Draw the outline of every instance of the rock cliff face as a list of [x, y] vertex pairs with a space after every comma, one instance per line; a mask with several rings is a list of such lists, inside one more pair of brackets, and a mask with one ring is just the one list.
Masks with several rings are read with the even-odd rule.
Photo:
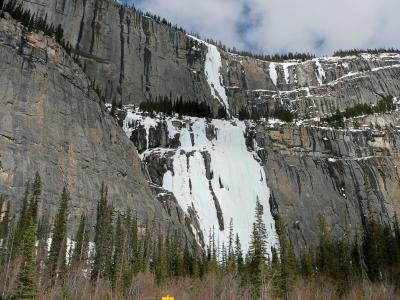
[[[2, 21], [0, 45], [1, 86], [0, 129], [0, 186], [8, 195], [21, 194], [24, 182], [37, 170], [46, 175], [48, 185], [45, 195], [55, 200], [42, 208], [54, 211], [60, 189], [67, 182], [71, 188], [74, 216], [83, 210], [93, 211], [101, 182], [110, 183], [110, 197], [118, 209], [137, 209], [141, 214], [190, 228], [202, 241], [212, 225], [225, 237], [231, 216], [240, 227], [242, 237], [247, 238], [255, 201], [259, 199], [268, 209], [267, 220], [273, 234], [272, 216], [278, 213], [282, 216], [297, 250], [306, 245], [315, 245], [318, 240], [318, 217], [324, 215], [336, 237], [354, 233], [362, 228], [366, 216], [372, 215], [383, 222], [390, 223], [395, 213], [400, 213], [399, 194], [399, 111], [357, 118], [362, 129], [353, 129], [353, 120], [346, 120], [344, 129], [325, 128], [311, 120], [360, 104], [374, 104], [386, 96], [400, 97], [400, 54], [361, 54], [356, 56], [318, 58], [306, 61], [268, 62], [229, 53], [110, 0], [20, 0], [23, 5], [38, 14], [46, 15], [50, 23], [63, 25], [66, 39], [73, 45], [73, 55], [79, 57], [82, 70], [50, 39], [39, 35], [26, 33], [14, 23]], [[186, 101], [207, 101], [215, 111], [224, 105], [233, 116], [243, 107], [260, 109], [271, 112], [278, 106], [286, 107], [304, 121], [286, 124], [272, 120], [258, 123], [188, 118], [164, 118], [134, 113], [132, 106], [127, 110], [123, 128], [131, 144], [117, 124], [103, 109], [96, 94], [90, 88], [90, 82], [99, 87], [103, 97], [110, 103], [114, 98], [123, 104], [136, 104], [156, 96], [181, 97]]]
[[[218, 166], [212, 153], [218, 148], [219, 132], [229, 131], [229, 121], [226, 127], [216, 126], [215, 121], [192, 119], [186, 121], [170, 118], [144, 116], [137, 113], [127, 117], [125, 130], [142, 152], [141, 157], [152, 181], [177, 195], [178, 201], [184, 210], [186, 205], [181, 203], [182, 199], [191, 203], [186, 211], [203, 230], [213, 226], [218, 230], [220, 237], [224, 237], [230, 217], [239, 229], [243, 229], [242, 216], [232, 215], [228, 205], [234, 211], [247, 211], [246, 207], [254, 205], [253, 199], [240, 190], [239, 204], [228, 194], [231, 187], [223, 184], [227, 177], [222, 176], [219, 182], [215, 176], [223, 169], [231, 170], [225, 176], [239, 179], [236, 183], [244, 190], [262, 183], [269, 201], [266, 205], [271, 212], [265, 216], [267, 222], [276, 214], [282, 215], [295, 248], [299, 251], [305, 246], [317, 245], [319, 237], [319, 219], [322, 215], [330, 226], [332, 233], [336, 238], [351, 237], [357, 232], [361, 233], [367, 217], [372, 216], [381, 222], [393, 224], [395, 212], [400, 213], [400, 175], [398, 171], [400, 164], [399, 152], [400, 142], [399, 130], [394, 120], [398, 119], [398, 111], [390, 114], [375, 115], [357, 119], [364, 125], [360, 128], [333, 129], [307, 124], [277, 124], [273, 121], [255, 124], [247, 122], [245, 126], [237, 120], [230, 124], [242, 128], [242, 133], [239, 137], [248, 149], [239, 153], [235, 159]], [[199, 181], [213, 182], [212, 190], [216, 191], [215, 204], [195, 191]], [[252, 162], [263, 165], [264, 172], [252, 170], [254, 177], [241, 172]], [[172, 185], [168, 183], [170, 172], [176, 178], [183, 169], [188, 187], [185, 187], [185, 180], [176, 182]], [[226, 142], [228, 149], [224, 155], [229, 156], [235, 153], [237, 145], [231, 144], [232, 136]], [[205, 126], [200, 132], [207, 137], [208, 143], [199, 145], [199, 122]], [[204, 220], [203, 206], [207, 206], [207, 213], [215, 217]], [[246, 218], [252, 220], [253, 213], [249, 211]], [[274, 235], [273, 227], [268, 227], [270, 236]], [[245, 238], [245, 233], [241, 232], [240, 238]]]
[[288, 108], [299, 117], [309, 118], [329, 115], [338, 110], [343, 111], [348, 107], [352, 107], [358, 104], [375, 104], [385, 96], [391, 95], [395, 97], [399, 97], [400, 67], [400, 56], [396, 54], [380, 54], [376, 55], [362, 54], [358, 56], [341, 57], [330, 57], [318, 58], [303, 62], [272, 63], [233, 55], [225, 53], [223, 57], [227, 68], [222, 69], [230, 100], [236, 107], [237, 111], [239, 106], [253, 105], [268, 111], [273, 111], [278, 104]]
[[[201, 101], [206, 100], [216, 110], [221, 104], [227, 107], [233, 113], [237, 113], [241, 107], [257, 107], [266, 111], [273, 111], [277, 105], [284, 105], [301, 117], [323, 116], [361, 103], [374, 104], [384, 96], [399, 97], [400, 61], [399, 55], [363, 55], [341, 58], [320, 58], [303, 62], [293, 61], [281, 63], [273, 63], [231, 54], [195, 39], [174, 28], [170, 27], [135, 10], [120, 5], [112, 0], [21, 0], [24, 6], [39, 14], [46, 15], [49, 22], [62, 25], [67, 39], [79, 54], [86, 74], [98, 85], [108, 102], [114, 98], [124, 104], [141, 102], [152, 97], [160, 96], [170, 96], [174, 99], [182, 95], [184, 100]], [[215, 54], [220, 55], [218, 68], [222, 78], [211, 81], [213, 70], [207, 69], [207, 63], [216, 58]], [[225, 94], [227, 99], [223, 101], [221, 91]], [[220, 91], [219, 96], [214, 90]], [[223, 88], [216, 88], [221, 84]]]
[[361, 130], [348, 129], [338, 130], [308, 126], [285, 125], [271, 126], [258, 125], [252, 132], [249, 145], [257, 150], [263, 162], [268, 184], [271, 190], [273, 207], [284, 219], [287, 224], [291, 239], [298, 249], [305, 245], [314, 244], [318, 241], [318, 224], [319, 216], [324, 216], [336, 237], [341, 238], [363, 229], [365, 218], [371, 216], [384, 223], [393, 224], [394, 214], [399, 212], [400, 180], [398, 169], [400, 165], [399, 152], [399, 132], [397, 128], [376, 129], [365, 127]]
[[141, 169], [141, 163], [135, 148], [115, 121], [105, 110], [104, 106], [90, 86], [88, 78], [66, 53], [50, 38], [34, 33], [28, 33], [18, 24], [11, 20], [0, 19], [0, 193], [9, 199], [14, 210], [18, 211], [21, 202], [19, 198], [23, 193], [25, 183], [32, 178], [36, 170], [40, 173], [43, 183], [43, 200], [40, 204], [40, 212], [53, 215], [58, 208], [59, 198], [64, 184], [68, 187], [71, 195], [70, 216], [71, 228], [79, 222], [80, 213], [87, 212], [94, 219], [102, 181], [108, 186], [109, 199], [113, 204], [117, 212], [125, 213], [128, 209], [137, 213], [142, 221], [155, 219], [164, 227], [186, 228], [185, 218], [177, 215], [182, 214], [173, 196], [164, 193], [158, 198], [159, 189], [150, 187]]
[[62, 25], [66, 38], [76, 50], [80, 57], [84, 70], [102, 91], [109, 103], [113, 97], [124, 103], [138, 103], [151, 97], [162, 96], [182, 96], [186, 99], [201, 101], [206, 98], [211, 103], [217, 105], [217, 101], [212, 101], [210, 89], [204, 76], [204, 55], [200, 54], [206, 50], [201, 47], [196, 47], [184, 33], [145, 16], [141, 13], [123, 6], [112, 0], [35, 0], [33, 1], [22, 1], [24, 7], [28, 8], [33, 12], [47, 16], [48, 22]]

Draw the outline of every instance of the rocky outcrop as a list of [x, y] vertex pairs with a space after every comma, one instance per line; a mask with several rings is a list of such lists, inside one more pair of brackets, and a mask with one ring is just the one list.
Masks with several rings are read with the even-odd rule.
[[365, 54], [341, 58], [337, 57], [331, 57], [319, 58], [303, 62], [294, 61], [282, 63], [267, 62], [233, 55], [225, 54], [224, 58], [228, 68], [222, 70], [231, 101], [237, 110], [242, 106], [254, 106], [269, 112], [274, 111], [276, 106], [283, 106], [288, 108], [297, 116], [303, 118], [319, 117], [329, 115], [338, 110], [343, 111], [358, 104], [375, 104], [385, 96], [399, 97], [400, 71], [400, 54], [379, 54], [375, 55]]
[[[20, 1], [35, 14], [47, 15], [48, 22], [63, 25], [66, 40], [73, 46], [73, 55], [79, 57], [82, 70], [50, 39], [39, 35], [26, 33], [15, 23], [4, 23], [0, 41], [1, 75], [0, 141], [0, 186], [8, 195], [21, 194], [24, 182], [38, 169], [48, 182], [44, 195], [49, 202], [42, 208], [54, 212], [58, 192], [66, 182], [70, 187], [73, 200], [72, 216], [77, 216], [82, 210], [93, 211], [101, 182], [106, 181], [110, 187], [110, 197], [117, 209], [137, 209], [141, 215], [169, 221], [180, 227], [192, 220], [200, 241], [203, 235], [203, 225], [215, 224], [221, 229], [227, 228], [228, 213], [246, 222], [246, 228], [251, 227], [252, 203], [236, 201], [237, 210], [229, 211], [230, 200], [235, 197], [233, 183], [238, 186], [251, 177], [253, 181], [245, 187], [258, 186], [257, 196], [262, 194], [265, 206], [282, 215], [296, 249], [318, 242], [318, 217], [324, 215], [337, 238], [361, 229], [367, 216], [371, 215], [388, 224], [399, 209], [399, 157], [398, 112], [365, 116], [356, 119], [361, 129], [354, 129], [354, 120], [345, 120], [345, 129], [338, 130], [320, 127], [317, 119], [359, 104], [374, 104], [386, 96], [400, 97], [400, 54], [362, 54], [345, 58], [327, 57], [304, 61], [270, 62], [228, 53], [189, 36], [182, 31], [111, 0], [68, 0], [58, 1], [38, 0]], [[151, 116], [136, 118], [121, 110], [120, 123], [140, 154], [142, 162], [131, 144], [114, 121], [100, 107], [98, 97], [90, 87], [90, 82], [97, 86], [107, 102], [138, 103], [160, 95], [175, 99], [183, 95], [184, 101], [208, 101], [215, 113], [222, 104], [234, 114], [244, 107], [272, 112], [279, 106], [285, 106], [302, 119], [316, 118], [314, 123], [310, 120], [293, 124], [249, 124], [245, 139], [248, 152], [242, 146], [242, 132], [235, 129], [244, 124], [236, 121], [175, 119]], [[197, 194], [213, 205], [212, 215], [208, 206], [195, 203], [192, 191], [196, 189], [206, 192]], [[246, 163], [235, 157], [237, 149], [226, 149], [228, 144], [241, 149], [240, 157], [246, 157]], [[175, 191], [184, 213], [180, 210], [173, 196], [165, 187]], [[226, 174], [228, 168], [241, 163], [241, 167]], [[230, 154], [232, 159], [224, 165], [213, 165], [225, 160]], [[265, 180], [270, 191], [259, 192]], [[211, 65], [213, 71], [213, 78], [208, 78], [207, 69]], [[179, 179], [184, 192], [180, 193], [176, 183]], [[254, 172], [244, 173], [250, 163]], [[215, 148], [222, 136], [226, 141]], [[255, 159], [264, 166], [253, 165]], [[230, 130], [225, 137], [221, 130]], [[213, 170], [223, 175], [217, 178]], [[153, 183], [147, 187], [147, 178]]]
[[[213, 96], [215, 87], [208, 80], [205, 67], [209, 50], [207, 44], [188, 36], [182, 31], [168, 25], [157, 19], [146, 16], [141, 12], [121, 5], [112, 0], [66, 0], [60, 1], [38, 0], [21, 0], [24, 6], [37, 14], [46, 15], [49, 22], [63, 25], [66, 39], [73, 45], [75, 54], [79, 55], [85, 72], [100, 89], [108, 102], [115, 98], [117, 102], [128, 103], [138, 103], [157, 96], [166, 96], [175, 99], [182, 96], [185, 101], [207, 101], [216, 113], [219, 106], [223, 103]], [[218, 49], [221, 56], [221, 64], [219, 70], [226, 93], [229, 110], [235, 115], [243, 107], [271, 112], [278, 106], [285, 106], [299, 116], [304, 118], [329, 115], [336, 111], [362, 103], [373, 104], [377, 102], [384, 96], [400, 97], [400, 55], [373, 55], [365, 54], [341, 58], [335, 57], [317, 58], [303, 62], [295, 61], [275, 63], [237, 55]]]
[[48, 22], [55, 24], [61, 24], [65, 33], [65, 37], [71, 44], [79, 56], [85, 72], [96, 84], [110, 103], [113, 98], [126, 104], [131, 103], [139, 103], [147, 99], [159, 96], [171, 96], [175, 99], [181, 95], [185, 100], [202, 101], [206, 99], [217, 108], [218, 102], [212, 99], [210, 89], [204, 76], [204, 53], [206, 49], [188, 37], [183, 32], [144, 15], [140, 12], [119, 4], [112, 0], [65, 0], [61, 1], [35, 0], [33, 1], [21, 1], [25, 7], [38, 14], [47, 15]]
[[273, 212], [281, 215], [286, 222], [291, 239], [298, 250], [307, 245], [317, 245], [319, 228], [318, 221], [320, 216], [324, 216], [336, 238], [353, 237], [355, 233], [362, 230], [367, 217], [371, 216], [384, 223], [393, 224], [395, 212], [400, 213], [400, 205], [398, 201], [400, 194], [400, 175], [397, 170], [400, 165], [399, 152], [399, 133], [397, 129], [389, 127], [378, 130], [373, 128], [338, 130], [308, 126], [283, 125], [271, 127], [260, 125], [253, 129], [254, 146], [263, 162], [268, 184], [272, 192]]
[[71, 197], [69, 212], [69, 220], [72, 229], [79, 221], [80, 214], [87, 213], [92, 222], [95, 218], [96, 207], [100, 194], [100, 187], [103, 181], [108, 187], [109, 200], [113, 205], [117, 213], [136, 212], [142, 222], [155, 220], [164, 228], [183, 228], [190, 227], [172, 194], [167, 197], [164, 192], [155, 186], [149, 186], [148, 180], [142, 172], [142, 164], [135, 148], [115, 121], [105, 110], [104, 105], [90, 86], [90, 80], [64, 51], [51, 39], [40, 34], [27, 32], [18, 24], [11, 20], [0, 19], [0, 187], [0, 193], [9, 200], [14, 211], [18, 211], [25, 184], [38, 170], [43, 182], [43, 194], [39, 209], [41, 213], [53, 216], [58, 208], [60, 195], [64, 185], [68, 187]]
[[[349, 126], [343, 129], [320, 127], [311, 123], [276, 124], [272, 121], [266, 121], [255, 124], [248, 122], [246, 133], [243, 137], [250, 153], [256, 154], [254, 158], [264, 166], [266, 186], [270, 189], [270, 208], [273, 215], [281, 215], [287, 227], [291, 239], [298, 254], [304, 246], [317, 245], [319, 238], [319, 217], [324, 216], [335, 238], [353, 238], [356, 232], [361, 235], [367, 217], [371, 216], [384, 223], [393, 224], [395, 212], [399, 213], [400, 206], [397, 200], [400, 195], [400, 175], [397, 170], [400, 165], [400, 134], [397, 125], [399, 111], [388, 114], [378, 114], [357, 118], [360, 125], [360, 130]], [[132, 132], [132, 141], [136, 144], [146, 144], [150, 146], [143, 151], [142, 159], [152, 181], [158, 185], [163, 185], [164, 176], [169, 172], [173, 173], [177, 170], [174, 166], [178, 158], [177, 151], [186, 155], [188, 168], [192, 168], [194, 153], [189, 147], [185, 152], [180, 144], [172, 147], [166, 143], [161, 146], [161, 140], [168, 140], [171, 118], [155, 117], [154, 130], [160, 134], [149, 136], [143, 126], [147, 117], [139, 114], [142, 121], [136, 123]], [[214, 175], [209, 148], [202, 151], [203, 179], [211, 182]], [[218, 216], [218, 223], [213, 225], [223, 231], [226, 222], [223, 209], [219, 206], [218, 197], [215, 205], [209, 207], [209, 212]], [[174, 121], [177, 139], [179, 139], [185, 123], [190, 133], [195, 130], [195, 119], [190, 122], [179, 120]], [[218, 138], [218, 132], [210, 120], [204, 130], [209, 134], [208, 140], [213, 144]], [[193, 205], [205, 205], [197, 195], [193, 195]], [[149, 137], [149, 144], [140, 141]], [[218, 188], [225, 188], [220, 180]], [[189, 216], [196, 220], [196, 213]], [[243, 206], [247, 199], [242, 198]], [[167, 128], [162, 131], [156, 128]], [[352, 120], [346, 120], [351, 125]]]

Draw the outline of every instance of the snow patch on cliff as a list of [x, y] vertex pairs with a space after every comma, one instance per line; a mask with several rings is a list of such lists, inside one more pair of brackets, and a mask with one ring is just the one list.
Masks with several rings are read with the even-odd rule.
[[319, 84], [320, 85], [322, 85], [324, 80], [325, 80], [325, 72], [319, 60], [320, 59], [315, 59], [316, 71], [316, 77]]
[[[187, 117], [179, 118], [158, 116], [151, 118], [146, 114], [133, 109], [128, 109], [123, 128], [130, 138], [134, 129], [143, 126], [146, 130], [146, 139], [149, 140], [149, 131], [151, 127], [156, 127], [159, 122], [165, 121], [167, 125], [169, 138], [179, 134], [180, 147], [176, 149], [164, 148], [147, 149], [141, 156], [142, 160], [153, 153], [161, 156], [173, 153], [172, 170], [166, 172], [163, 176], [163, 188], [173, 193], [182, 209], [187, 212], [190, 210], [196, 213], [205, 241], [208, 242], [208, 233], [214, 228], [217, 238], [222, 242], [227, 240], [229, 233], [229, 223], [232, 218], [235, 232], [239, 234], [243, 249], [247, 251], [250, 241], [254, 214], [257, 198], [264, 207], [264, 218], [268, 231], [268, 241], [270, 246], [276, 244], [276, 236], [273, 219], [269, 205], [270, 191], [267, 185], [264, 169], [256, 160], [257, 154], [253, 151], [248, 150], [245, 141], [246, 124], [237, 120], [213, 120], [209, 122], [202, 118]], [[222, 214], [222, 219], [217, 216], [219, 209]], [[205, 167], [209, 165], [209, 170]]]
[[269, 66], [269, 71], [270, 77], [276, 87], [277, 84], [277, 79], [278, 77], [276, 69], [275, 63], [271, 62]]
[[[244, 135], [246, 128], [244, 122], [234, 121], [214, 120], [210, 123], [215, 127], [216, 138], [211, 141], [206, 138], [206, 122], [202, 119], [192, 119], [191, 129], [183, 128], [180, 133], [181, 148], [176, 151], [173, 162], [173, 172], [167, 171], [163, 178], [163, 188], [174, 193], [180, 206], [185, 210], [194, 209], [197, 213], [202, 231], [207, 240], [209, 231], [214, 227], [220, 241], [226, 241], [229, 234], [229, 222], [232, 217], [235, 232], [239, 234], [244, 250], [248, 248], [250, 240], [255, 207], [257, 198], [264, 207], [265, 211], [264, 219], [269, 233], [268, 241], [270, 246], [276, 243], [274, 223], [269, 204], [270, 191], [266, 183], [266, 178], [263, 167], [254, 159], [254, 154], [246, 148]], [[210, 171], [213, 177], [208, 181], [206, 174], [205, 160], [202, 153], [208, 153], [210, 157]], [[217, 216], [217, 210], [218, 204], [222, 212], [224, 230], [218, 230], [220, 221]], [[191, 132], [194, 136], [192, 145], [190, 137]]]
[[217, 47], [211, 44], [205, 42], [195, 37], [189, 35], [189, 37], [207, 46], [208, 50], [206, 55], [205, 68], [205, 73], [208, 83], [210, 87], [212, 96], [218, 100], [226, 109], [228, 112], [229, 108], [228, 100], [223, 82], [223, 77], [220, 72], [222, 68], [222, 61], [220, 53]]

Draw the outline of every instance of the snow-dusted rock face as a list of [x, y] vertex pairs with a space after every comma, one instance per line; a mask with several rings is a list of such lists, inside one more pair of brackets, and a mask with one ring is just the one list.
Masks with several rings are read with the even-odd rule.
[[274, 238], [272, 216], [277, 212], [282, 216], [296, 250], [300, 252], [303, 246], [318, 244], [318, 219], [323, 215], [331, 228], [334, 236], [341, 238], [345, 235], [351, 236], [362, 229], [366, 216], [371, 214], [383, 222], [392, 222], [395, 212], [400, 213], [400, 205], [397, 200], [400, 195], [400, 178], [397, 170], [400, 165], [400, 134], [399, 111], [390, 113], [356, 118], [360, 125], [359, 129], [350, 128], [337, 130], [310, 125], [281, 123], [274, 120], [247, 127], [242, 122], [191, 118], [155, 118], [150, 121], [148, 116], [130, 112], [125, 122], [126, 131], [136, 145], [150, 145], [142, 148], [141, 157], [152, 181], [173, 193], [181, 207], [194, 222], [197, 236], [207, 241], [209, 227], [214, 227], [221, 241], [226, 237], [230, 217], [244, 244], [248, 246], [248, 235], [254, 212], [254, 199], [256, 194], [269, 213], [266, 217], [270, 238]]
[[[141, 156], [151, 175], [153, 181], [174, 194], [180, 206], [190, 217], [194, 217], [197, 223], [198, 230], [197, 235], [199, 239], [207, 241], [210, 230], [215, 229], [216, 235], [221, 242], [226, 241], [228, 237], [230, 222], [232, 218], [234, 231], [239, 234], [243, 248], [247, 250], [250, 240], [255, 208], [257, 199], [263, 205], [265, 213], [264, 218], [268, 231], [268, 241], [271, 246], [276, 243], [276, 237], [270, 205], [270, 191], [267, 185], [265, 172], [255, 152], [247, 147], [245, 138], [246, 130], [246, 124], [237, 120], [207, 120], [200, 118], [185, 117], [181, 119], [171, 118], [152, 118], [137, 112], [128, 111], [124, 124], [127, 133], [140, 148], [142, 144], [153, 145], [142, 152]], [[170, 143], [170, 139], [178, 139], [179, 143]]]
[[391, 95], [398, 98], [400, 91], [400, 54], [362, 54], [358, 56], [340, 57], [323, 57], [301, 62], [294, 61], [282, 63], [262, 61], [223, 52], [222, 58], [223, 64], [227, 65], [227, 69], [222, 69], [225, 84], [233, 111], [237, 111], [242, 107], [250, 104], [266, 110], [273, 111], [276, 105], [283, 105], [300, 117], [317, 117], [329, 115], [338, 110], [342, 111], [349, 107], [364, 103], [369, 104], [377, 103], [384, 96]]
[[225, 109], [229, 112], [229, 105], [228, 100], [223, 82], [223, 78], [221, 73], [222, 67], [223, 69], [220, 52], [216, 46], [212, 45], [192, 36], [188, 37], [207, 47], [207, 51], [204, 68], [208, 84], [209, 84], [212, 96], [218, 100]]
[[[80, 56], [84, 73], [76, 66], [76, 71], [67, 63], [57, 64], [57, 70], [65, 73], [50, 72], [53, 76], [38, 82], [48, 82], [47, 92], [57, 101], [36, 105], [34, 101], [47, 94], [41, 90], [41, 84], [34, 84], [23, 76], [21, 59], [8, 45], [0, 55], [9, 73], [1, 72], [2, 80], [22, 89], [5, 89], [2, 134], [0, 180], [11, 190], [16, 188], [21, 190], [29, 170], [34, 170], [45, 158], [53, 163], [43, 163], [43, 170], [52, 175], [52, 194], [64, 180], [64, 174], [69, 174], [79, 208], [92, 206], [101, 180], [114, 182], [115, 194], [129, 200], [118, 204], [139, 204], [143, 213], [151, 212], [185, 226], [185, 217], [176, 212], [175, 201], [193, 221], [199, 239], [206, 239], [210, 227], [214, 226], [223, 239], [232, 216], [235, 229], [242, 232], [242, 239], [247, 239], [256, 196], [267, 207], [266, 212], [277, 211], [281, 214], [297, 250], [306, 244], [316, 244], [318, 240], [318, 216], [324, 215], [338, 238], [361, 227], [366, 214], [372, 213], [384, 222], [389, 222], [400, 209], [398, 140], [399, 112], [360, 117], [361, 130], [336, 130], [300, 124], [270, 124], [256, 126], [256, 130], [246, 130], [246, 138], [239, 138], [245, 129], [242, 122], [207, 121], [191, 118], [159, 120], [128, 112], [124, 130], [135, 144], [155, 189], [160, 191], [157, 202], [150, 196], [140, 169], [141, 161], [110, 118], [97, 108], [89, 83], [94, 82], [109, 103], [114, 98], [124, 104], [138, 103], [157, 96], [183, 97], [184, 101], [208, 101], [215, 113], [223, 104], [233, 116], [244, 106], [273, 111], [277, 105], [284, 105], [300, 117], [319, 117], [363, 103], [375, 104], [384, 96], [400, 97], [400, 54], [361, 55], [348, 57], [325, 57], [304, 61], [270, 62], [231, 54], [194, 38], [110, 0], [62, 1], [22, 1], [24, 6], [47, 16], [47, 20], [64, 28], [65, 37]], [[41, 107], [44, 123], [36, 126], [22, 118], [20, 112]], [[43, 128], [47, 128], [42, 138], [54, 147], [41, 152], [30, 141]], [[10, 106], [19, 94], [38, 95], [19, 106]], [[40, 60], [46, 60], [46, 51], [37, 46], [36, 57]], [[21, 39], [6, 37], [17, 46]], [[45, 69], [39, 63], [34, 76]], [[72, 143], [62, 140], [63, 136], [71, 136]], [[60, 161], [60, 153], [68, 153]], [[263, 169], [256, 161], [262, 159]]]
[[196, 39], [174, 28], [169, 27], [132, 9], [119, 5], [115, 0], [89, 0], [84, 1], [66, 0], [61, 1], [22, 1], [23, 5], [35, 12], [46, 14], [49, 22], [62, 25], [66, 38], [79, 54], [86, 73], [96, 84], [109, 103], [114, 98], [124, 104], [138, 103], [157, 96], [176, 98], [182, 96], [185, 101], [207, 101], [216, 113], [219, 107], [224, 106], [234, 115], [244, 106], [250, 107], [256, 105], [261, 109], [273, 111], [277, 104], [286, 106], [301, 117], [323, 116], [362, 103], [372, 104], [378, 102], [385, 95], [400, 96], [400, 58], [398, 54], [363, 55], [344, 57], [325, 57], [304, 61], [270, 62], [228, 53], [202, 41], [192, 44]]

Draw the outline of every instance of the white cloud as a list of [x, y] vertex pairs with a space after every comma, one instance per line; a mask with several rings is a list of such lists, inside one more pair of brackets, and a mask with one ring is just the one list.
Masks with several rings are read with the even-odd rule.
[[[396, 0], [168, 0], [143, 0], [135, 4], [140, 8], [158, 14], [187, 29], [198, 32], [203, 36], [223, 41], [226, 45], [241, 48], [250, 47], [256, 52], [261, 51], [270, 53], [292, 51], [308, 51], [320, 54], [329, 54], [338, 49], [378, 47], [400, 47], [400, 19], [396, 15], [400, 8], [400, 1]], [[238, 25], [248, 23], [252, 26], [243, 32], [238, 31]], [[245, 7], [249, 7], [244, 17]]]

